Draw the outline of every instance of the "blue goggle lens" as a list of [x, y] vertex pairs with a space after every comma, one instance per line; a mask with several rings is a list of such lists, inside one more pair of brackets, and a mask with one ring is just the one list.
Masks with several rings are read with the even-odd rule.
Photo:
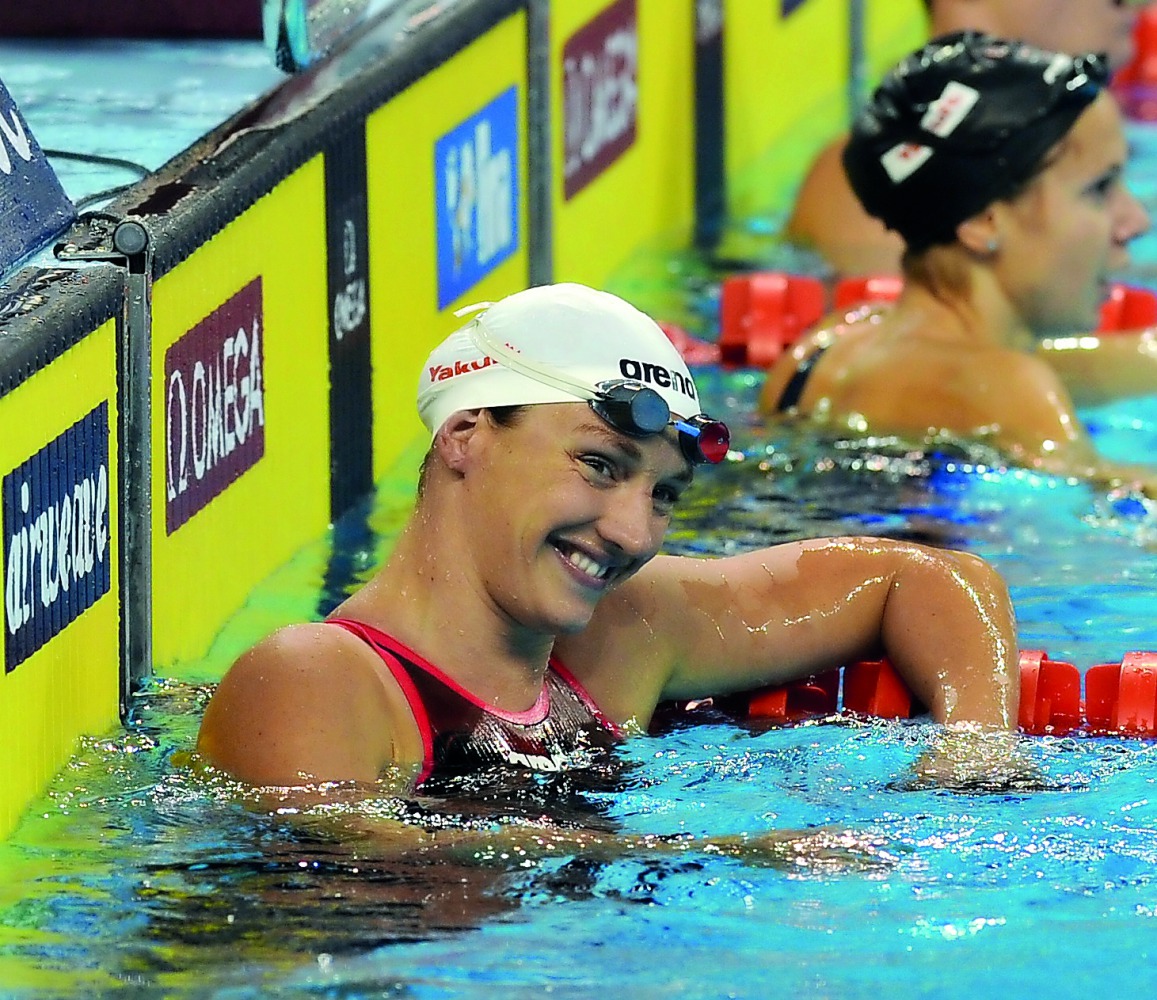
[[637, 382], [625, 380], [598, 385], [599, 396], [589, 401], [592, 410], [613, 428], [629, 436], [642, 437], [660, 433], [672, 424], [677, 428], [681, 452], [693, 464], [716, 464], [724, 459], [729, 449], [730, 438], [728, 429], [724, 423], [700, 414], [685, 420], [672, 420], [669, 406], [658, 392]]

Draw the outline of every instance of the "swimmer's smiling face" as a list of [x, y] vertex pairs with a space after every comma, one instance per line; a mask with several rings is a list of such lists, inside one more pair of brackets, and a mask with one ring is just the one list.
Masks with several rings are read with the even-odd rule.
[[510, 426], [499, 426], [483, 411], [477, 431], [479, 458], [469, 486], [480, 520], [476, 551], [477, 568], [488, 597], [505, 614], [522, 626], [556, 635], [582, 630], [601, 597], [641, 569], [659, 551], [675, 504], [692, 481], [692, 468], [679, 448], [673, 431], [645, 438], [630, 437], [612, 429], [584, 403], [526, 406]]
[[1118, 110], [1110, 95], [1103, 93], [1083, 113], [1053, 155], [1051, 162], [1018, 198], [994, 205], [1000, 221], [1000, 276], [1008, 294], [1027, 326], [1038, 336], [1067, 335], [1095, 329], [1111, 275], [1129, 262], [1127, 243], [1148, 229], [1148, 214], [1123, 183], [1127, 146]]

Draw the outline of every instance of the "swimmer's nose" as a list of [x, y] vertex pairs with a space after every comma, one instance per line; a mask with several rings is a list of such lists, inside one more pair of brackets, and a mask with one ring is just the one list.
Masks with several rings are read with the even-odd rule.
[[1123, 247], [1149, 230], [1151, 221], [1149, 213], [1140, 200], [1129, 189], [1123, 189], [1116, 219], [1113, 235], [1116, 243]]
[[649, 490], [618, 490], [607, 497], [606, 507], [599, 521], [598, 529], [601, 537], [615, 549], [633, 559], [648, 558], [656, 552], [661, 544], [668, 520], [656, 513]]

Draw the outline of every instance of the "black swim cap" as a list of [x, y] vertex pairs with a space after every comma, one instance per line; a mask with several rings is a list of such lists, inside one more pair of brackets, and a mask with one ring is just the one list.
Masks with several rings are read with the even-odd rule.
[[885, 78], [855, 122], [842, 160], [851, 185], [867, 212], [898, 232], [912, 251], [954, 241], [957, 226], [997, 200], [1013, 195], [1038, 169], [1047, 153], [1068, 131], [1109, 80], [1107, 60], [1092, 54], [1075, 58], [975, 32], [963, 32], [936, 38], [902, 61]]

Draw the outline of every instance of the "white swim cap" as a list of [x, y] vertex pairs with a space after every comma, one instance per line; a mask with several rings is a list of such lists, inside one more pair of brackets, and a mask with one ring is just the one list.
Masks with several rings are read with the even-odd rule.
[[584, 401], [595, 398], [598, 384], [614, 380], [630, 379], [657, 391], [676, 417], [689, 418], [701, 412], [697, 392], [685, 362], [654, 320], [616, 296], [572, 282], [529, 288], [492, 304], [484, 303], [458, 311], [459, 315], [482, 309], [469, 322], [446, 338], [429, 356], [420, 377], [417, 399], [420, 417], [430, 432], [436, 432], [450, 415], [459, 410], [499, 406]]

